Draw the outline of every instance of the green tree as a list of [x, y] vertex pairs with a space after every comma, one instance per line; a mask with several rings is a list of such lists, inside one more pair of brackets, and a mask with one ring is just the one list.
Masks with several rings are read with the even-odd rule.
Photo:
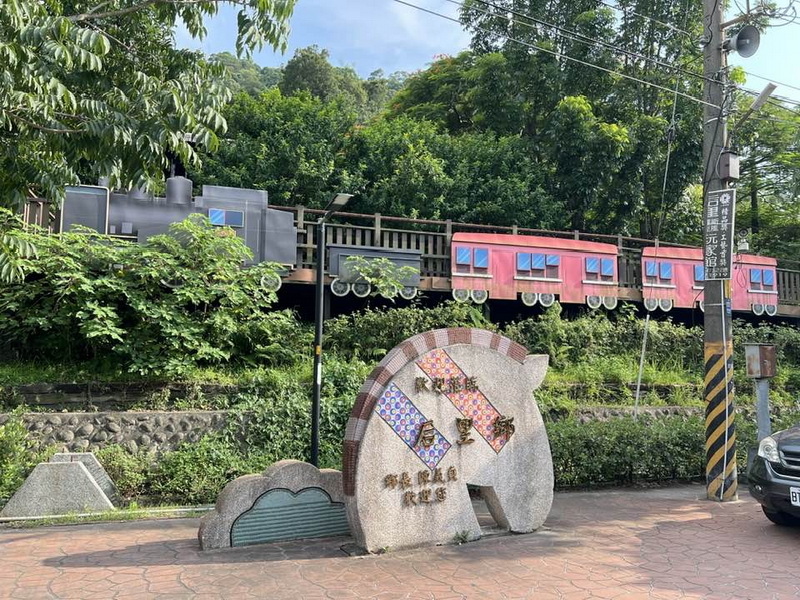
[[[111, 0], [99, 3], [82, 0], [14, 0], [0, 4], [0, 124], [0, 202], [9, 206], [34, 193], [59, 200], [65, 183], [78, 183], [78, 170], [87, 169], [93, 174], [108, 176], [115, 187], [147, 186], [162, 178], [168, 152], [191, 164], [198, 160], [188, 136], [200, 147], [215, 148], [218, 134], [226, 124], [219, 111], [229, 96], [220, 82], [221, 69], [195, 53], [173, 48], [172, 29], [180, 21], [194, 37], [204, 35], [204, 17], [214, 14], [223, 0], [200, 0], [188, 3], [165, 0]], [[284, 48], [294, 0], [245, 0], [239, 3], [237, 51], [245, 52], [265, 44]]]
[[254, 188], [268, 190], [271, 201], [276, 204], [301, 204], [313, 207], [325, 205], [334, 184], [341, 178], [337, 164], [337, 155], [342, 151], [348, 134], [356, 120], [355, 114], [338, 100], [326, 103], [304, 92], [286, 97], [277, 89], [271, 89], [256, 97], [245, 94], [239, 94], [225, 112], [229, 126], [229, 135], [216, 153], [204, 156], [202, 171], [190, 171], [192, 178], [200, 183]]
[[228, 86], [234, 94], [244, 91], [252, 95], [257, 95], [267, 89], [277, 86], [282, 77], [282, 69], [270, 67], [260, 67], [249, 58], [240, 58], [228, 52], [211, 55], [211, 59], [224, 65], [228, 75]]

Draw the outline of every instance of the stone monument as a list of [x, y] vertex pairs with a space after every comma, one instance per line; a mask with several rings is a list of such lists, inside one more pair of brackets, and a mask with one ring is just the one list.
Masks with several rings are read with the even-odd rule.
[[21, 486], [11, 498], [0, 513], [0, 518], [15, 518], [62, 515], [73, 513], [103, 512], [115, 509], [113, 505], [82, 461], [73, 462], [57, 462], [39, 463]]
[[539, 529], [549, 513], [553, 496], [553, 470], [548, 437], [533, 394], [544, 378], [549, 358], [544, 355], [528, 355], [525, 347], [490, 331], [462, 328], [431, 331], [410, 338], [389, 352], [363, 385], [348, 422], [344, 445], [343, 484], [348, 517], [356, 543], [369, 551], [448, 543], [482, 536], [471, 502], [467, 485], [478, 486], [492, 516], [500, 527], [519, 534]]

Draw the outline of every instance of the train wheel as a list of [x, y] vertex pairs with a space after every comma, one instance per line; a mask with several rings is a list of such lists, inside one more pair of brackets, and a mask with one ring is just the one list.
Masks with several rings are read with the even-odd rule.
[[453, 289], [452, 292], [453, 299], [459, 302], [466, 302], [470, 299], [470, 294], [469, 290], [463, 289]]
[[658, 299], [654, 298], [646, 298], [643, 303], [645, 308], [650, 312], [655, 311], [659, 304]]
[[551, 293], [543, 293], [539, 295], [539, 300], [540, 304], [544, 307], [549, 307], [553, 305], [555, 301], [555, 295]]
[[348, 294], [351, 288], [350, 284], [342, 281], [336, 277], [330, 284], [331, 291], [334, 295], [338, 297], [342, 297]]
[[602, 304], [601, 296], [591, 295], [586, 297], [586, 302], [589, 307], [593, 309], [599, 309]]
[[765, 311], [767, 315], [771, 316], [775, 316], [777, 313], [777, 305], [766, 305], [765, 307]]
[[615, 297], [603, 297], [602, 302], [605, 308], [609, 310], [614, 310], [618, 305], [618, 299]]
[[399, 294], [403, 299], [410, 300], [416, 297], [418, 292], [418, 288], [414, 286], [403, 286], [400, 290]]
[[658, 302], [660, 309], [665, 312], [669, 312], [673, 306], [673, 300], [666, 298], [661, 298]]
[[759, 303], [754, 303], [752, 306], [752, 310], [755, 315], [759, 316], [763, 315], [765, 311], [765, 307], [763, 304]]
[[370, 294], [371, 290], [371, 285], [366, 282], [357, 282], [352, 285], [352, 291], [354, 295], [360, 298], [365, 298]]
[[533, 292], [521, 292], [521, 300], [524, 305], [531, 307], [535, 305], [538, 301], [538, 295]]
[[488, 298], [488, 291], [484, 290], [473, 290], [469, 293], [472, 299], [476, 304], [481, 304], [485, 302]]
[[401, 288], [397, 286], [391, 286], [390, 288], [385, 290], [380, 293], [381, 297], [387, 299], [391, 299], [399, 295]]
[[281, 287], [282, 281], [279, 275], [275, 274], [270, 274], [262, 277], [260, 281], [262, 287], [268, 291], [277, 292]]
[[705, 306], [704, 301], [699, 301], [698, 304], [698, 306], [701, 311], [701, 312], [705, 312]]

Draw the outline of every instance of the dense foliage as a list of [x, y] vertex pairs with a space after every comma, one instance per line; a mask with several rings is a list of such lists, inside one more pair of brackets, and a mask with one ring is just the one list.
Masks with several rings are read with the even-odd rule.
[[23, 259], [26, 281], [0, 287], [0, 345], [5, 353], [15, 353], [16, 357], [67, 361], [91, 359], [112, 364], [124, 371], [176, 375], [196, 365], [229, 364], [251, 360], [277, 364], [292, 360], [295, 356], [281, 342], [288, 336], [302, 341], [303, 327], [288, 313], [269, 310], [276, 296], [262, 285], [263, 279], [277, 277], [273, 265], [263, 264], [242, 269], [243, 262], [251, 258], [250, 251], [231, 229], [213, 227], [202, 215], [196, 215], [171, 227], [170, 234], [155, 236], [140, 245], [89, 233], [73, 233], [50, 236], [25, 233], [26, 239], [33, 239], [40, 255], [35, 259]]
[[[62, 197], [64, 184], [77, 183], [81, 175], [109, 177], [112, 186], [127, 188], [161, 181], [170, 155], [178, 156], [186, 163], [197, 162], [191, 141], [207, 149], [215, 149], [226, 122], [220, 113], [229, 93], [221, 83], [222, 68], [207, 61], [201, 54], [174, 48], [173, 29], [179, 22], [195, 37], [204, 35], [204, 18], [215, 13], [223, 0], [176, 2], [169, 0], [110, 0], [98, 3], [81, 0], [11, 0], [0, 3], [0, 179], [0, 205], [17, 204], [31, 194], [57, 200]], [[285, 47], [289, 18], [296, 0], [248, 0], [233, 3], [239, 6], [237, 49], [242, 52], [267, 45]]]

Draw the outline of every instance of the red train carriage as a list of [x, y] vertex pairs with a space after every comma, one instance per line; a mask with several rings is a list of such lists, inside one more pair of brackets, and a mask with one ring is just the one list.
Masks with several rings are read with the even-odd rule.
[[[642, 250], [642, 293], [645, 308], [652, 311], [658, 308], [668, 312], [673, 306], [684, 308], [704, 307], [704, 272], [702, 248], [647, 247]], [[732, 286], [732, 311], [751, 311], [758, 315], [766, 314], [773, 315], [777, 314], [778, 296], [776, 274], [776, 260], [768, 257], [743, 254], [734, 255]]]
[[557, 300], [563, 303], [585, 303], [592, 308], [603, 306], [611, 310], [617, 306], [619, 294], [617, 247], [611, 244], [547, 237], [499, 234], [455, 233], [452, 238], [451, 251], [451, 269], [453, 296], [456, 300], [465, 301], [470, 298], [477, 303], [485, 302], [487, 298], [515, 300], [519, 296], [524, 304], [550, 306]]

